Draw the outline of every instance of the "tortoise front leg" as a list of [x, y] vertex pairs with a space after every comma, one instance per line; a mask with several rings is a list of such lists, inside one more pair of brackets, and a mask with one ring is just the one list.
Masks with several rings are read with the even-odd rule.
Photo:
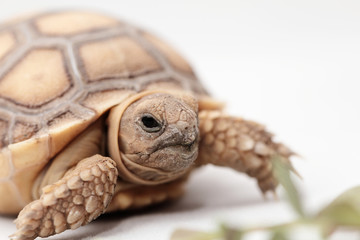
[[76, 167], [68, 171], [60, 180], [53, 184], [44, 187], [40, 199], [34, 201], [28, 204], [20, 213], [15, 222], [18, 230], [10, 237], [13, 239], [19, 239], [24, 240], [33, 239], [39, 236], [45, 237], [65, 231], [67, 229], [75, 229], [92, 221], [105, 211], [111, 200], [113, 195], [118, 175], [116, 164], [112, 159], [98, 155], [94, 155], [79, 162]]
[[266, 131], [263, 126], [251, 121], [247, 121], [239, 118], [228, 116], [218, 111], [201, 111], [199, 115], [201, 140], [199, 150], [198, 164], [203, 164], [210, 163], [221, 166], [228, 166], [238, 171], [247, 173], [250, 177], [255, 177], [262, 192], [274, 191], [278, 183], [273, 175], [271, 159], [276, 154], [281, 156], [291, 165], [289, 158], [294, 153], [283, 145], [272, 141], [272, 134]]

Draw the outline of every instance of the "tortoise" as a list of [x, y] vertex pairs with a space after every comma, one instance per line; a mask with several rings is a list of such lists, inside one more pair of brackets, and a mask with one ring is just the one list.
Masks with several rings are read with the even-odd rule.
[[227, 115], [222, 103], [212, 98], [186, 60], [172, 48], [154, 35], [121, 20], [99, 13], [84, 11], [56, 11], [37, 14], [3, 23], [0, 27], [0, 194], [5, 197], [0, 198], [0, 214], [19, 214], [16, 220], [17, 231], [10, 238], [15, 239], [31, 239], [49, 236], [87, 224], [105, 212], [145, 207], [180, 197], [184, 191], [184, 185], [191, 171], [196, 168], [208, 164], [229, 167], [255, 178], [262, 193], [275, 190], [277, 182], [272, 170], [271, 157], [279, 154], [290, 167], [293, 152], [285, 146], [272, 140], [273, 135], [258, 123]]

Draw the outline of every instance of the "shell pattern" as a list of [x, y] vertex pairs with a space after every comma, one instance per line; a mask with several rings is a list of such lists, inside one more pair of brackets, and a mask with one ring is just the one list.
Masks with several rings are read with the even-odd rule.
[[33, 181], [39, 173], [56, 154], [90, 124], [110, 108], [128, 96], [129, 92], [139, 92], [145, 89], [155, 88], [160, 83], [190, 91], [198, 95], [207, 95], [206, 91], [196, 77], [188, 63], [170, 47], [154, 36], [125, 22], [106, 16], [88, 12], [66, 11], [42, 14], [23, 19], [18, 19], [0, 26], [0, 191], [0, 195], [7, 194], [9, 199], [0, 201], [0, 213], [14, 213], [21, 209], [26, 203], [32, 200], [30, 192]]

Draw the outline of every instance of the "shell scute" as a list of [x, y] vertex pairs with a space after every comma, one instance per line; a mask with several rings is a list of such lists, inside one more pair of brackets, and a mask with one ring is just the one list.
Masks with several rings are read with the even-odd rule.
[[0, 192], [2, 193], [6, 193], [6, 197], [3, 197], [1, 200], [0, 208], [0, 212], [6, 214], [11, 214], [15, 213], [20, 210], [23, 206], [23, 202], [19, 201], [16, 201], [16, 200], [18, 196], [18, 191], [14, 185], [12, 184], [0, 184]]
[[[47, 122], [48, 132], [49, 136], [51, 136], [48, 147], [51, 151], [50, 152], [49, 157], [53, 157], [70, 142], [80, 133], [91, 123], [91, 117], [87, 115], [83, 115], [82, 113], [77, 113], [70, 110], [59, 114]], [[94, 116], [94, 113], [91, 115]]]
[[46, 35], [58, 36], [65, 35], [70, 35], [79, 34], [85, 32], [94, 31], [99, 29], [112, 27], [120, 24], [119, 21], [113, 18], [106, 16], [90, 12], [76, 11], [60, 12], [50, 14], [46, 14], [36, 19], [34, 24], [39, 33]]
[[16, 39], [14, 35], [11, 31], [2, 31], [4, 32], [0, 32], [0, 63], [15, 47], [16, 43]]
[[0, 80], [0, 96], [13, 102], [16, 104], [32, 108], [41, 106], [60, 96], [68, 90], [72, 85], [64, 63], [61, 51], [56, 49], [47, 49], [36, 49], [32, 50], [18, 63]]
[[106, 79], [123, 78], [129, 78], [161, 70], [161, 67], [157, 61], [137, 43], [132, 39], [126, 36], [119, 36], [108, 39], [104, 39], [90, 42], [86, 42], [79, 46], [79, 55], [81, 59], [82, 66], [81, 70], [85, 71], [84, 74], [87, 78], [88, 81], [98, 81]]
[[163, 42], [163, 41], [151, 34], [147, 33], [142, 33], [144, 38], [148, 41], [163, 54], [170, 63], [174, 68], [180, 71], [194, 76], [194, 72], [189, 64], [183, 57], [167, 44]]
[[8, 145], [8, 133], [9, 121], [8, 121], [4, 119], [0, 119], [0, 148], [1, 148]]
[[[8, 148], [10, 149], [11, 153], [12, 162], [16, 170], [25, 169], [32, 166], [37, 165], [45, 164], [48, 160], [50, 148], [49, 150], [49, 140], [47, 136], [42, 138], [31, 138], [21, 142], [14, 144], [9, 145]], [[35, 162], [34, 159], [38, 159]]]
[[0, 152], [0, 180], [4, 180], [10, 176], [12, 169], [11, 170], [11, 166], [12, 168], [10, 160], [11, 161], [8, 157], [6, 152]]
[[91, 92], [81, 101], [81, 105], [94, 111], [100, 115], [103, 110], [103, 106], [105, 105], [111, 107], [115, 105], [124, 100], [134, 92], [134, 90], [124, 89], [115, 89], [111, 90], [107, 90]]
[[[39, 131], [40, 127], [38, 124], [34, 123], [30, 123], [18, 121], [15, 124], [13, 132], [13, 143], [15, 143], [23, 141], [30, 138], [36, 134]], [[1, 125], [0, 128], [1, 130]]]

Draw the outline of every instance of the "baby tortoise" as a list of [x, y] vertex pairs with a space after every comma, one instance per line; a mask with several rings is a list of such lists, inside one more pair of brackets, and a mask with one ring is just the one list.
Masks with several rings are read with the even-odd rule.
[[40, 14], [7, 22], [0, 27], [0, 196], [0, 214], [19, 214], [16, 221], [17, 231], [11, 238], [24, 240], [45, 237], [87, 224], [106, 211], [111, 211], [142, 207], [180, 197], [187, 177], [195, 167], [207, 164], [227, 166], [256, 178], [262, 192], [273, 191], [278, 183], [273, 175], [270, 158], [274, 155], [281, 155], [289, 165], [292, 152], [283, 145], [272, 141], [272, 135], [257, 123], [226, 115], [221, 104], [211, 98], [187, 62], [168, 45], [149, 33], [117, 19], [92, 12], [72, 11], [63, 11]]

